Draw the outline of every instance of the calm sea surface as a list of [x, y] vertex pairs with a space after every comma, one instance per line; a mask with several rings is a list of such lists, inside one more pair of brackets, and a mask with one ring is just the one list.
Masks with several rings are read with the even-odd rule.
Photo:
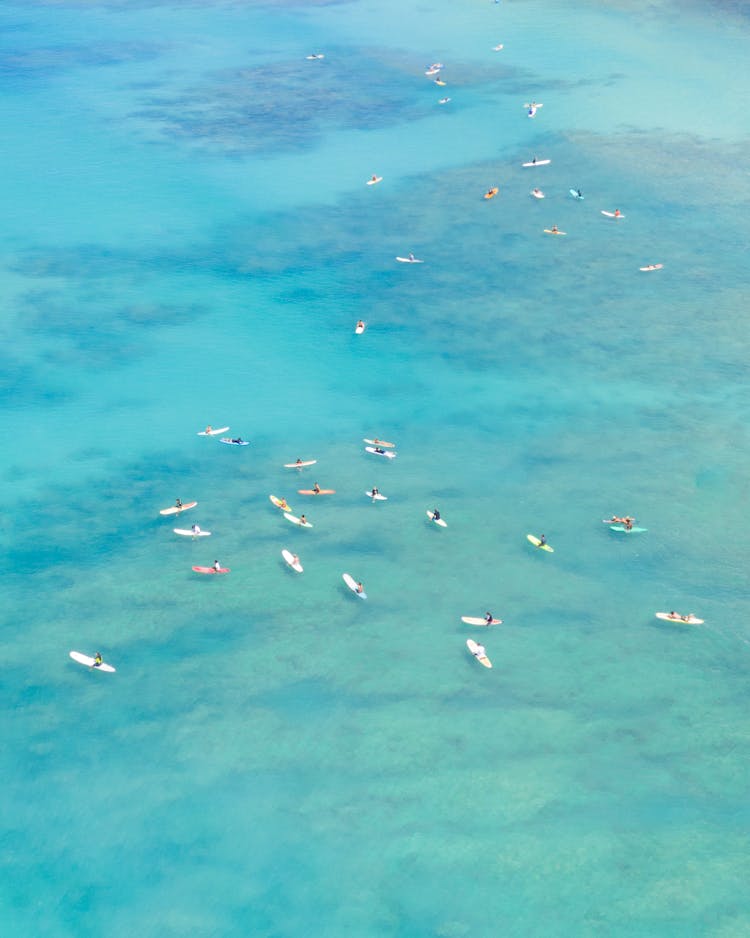
[[[748, 510], [748, 176], [750, 20], [738, 4], [543, 0], [313, 3], [6, 0], [0, 12], [3, 145], [0, 149], [0, 344], [3, 616], [0, 933], [17, 938], [273, 936], [277, 938], [557, 938], [741, 938], [750, 934], [748, 823], [750, 627], [744, 520]], [[68, 651], [101, 652], [117, 674], [93, 673], [69, 660]], [[267, 496], [284, 496], [315, 525], [306, 531], [287, 523]], [[635, 515], [646, 533], [619, 535], [600, 522], [614, 513]], [[239, 449], [196, 434], [209, 423], [253, 442]], [[365, 454], [363, 437], [397, 442], [397, 460]], [[706, 619], [702, 627], [671, 625], [653, 614], [674, 609]], [[459, 618], [493, 611], [504, 623], [488, 631], [464, 625]], [[484, 642], [494, 669], [482, 669], [466, 650], [467, 637]], [[178, 497], [199, 507], [176, 519], [158, 515]], [[217, 559], [232, 569], [224, 578], [192, 573]], [[365, 582], [366, 603], [345, 589], [342, 572]], [[172, 531], [195, 522], [213, 535], [193, 541]], [[337, 493], [317, 500], [297, 493], [315, 482]], [[545, 534], [555, 553], [533, 550], [526, 533]], [[299, 553], [304, 574], [286, 568], [281, 548]], [[444, 62], [441, 88], [423, 73], [433, 61]], [[318, 461], [302, 473], [281, 467], [299, 457]], [[431, 526], [424, 512], [438, 506], [449, 527]], [[374, 504], [364, 494], [376, 484], [389, 500]], [[424, 264], [396, 263], [412, 251]]]

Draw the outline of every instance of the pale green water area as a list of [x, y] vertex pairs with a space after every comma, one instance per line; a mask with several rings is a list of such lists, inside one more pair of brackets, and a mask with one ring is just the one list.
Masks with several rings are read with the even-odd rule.
[[[0, 234], [3, 611], [0, 934], [9, 938], [308, 938], [590, 938], [738, 938], [750, 935], [749, 750], [750, 609], [744, 524], [748, 508], [748, 278], [750, 14], [742, 3], [358, 0], [337, 2], [6, 0], [0, 8], [3, 131]], [[267, 497], [284, 496], [315, 525], [306, 531], [287, 522]], [[70, 660], [69, 651], [100, 652], [117, 673], [92, 672]], [[209, 423], [252, 441], [243, 449], [195, 435]], [[618, 535], [600, 520], [631, 513], [646, 533]], [[364, 453], [364, 436], [397, 442], [395, 461]], [[672, 624], [654, 616], [673, 609], [705, 619], [703, 626]], [[484, 643], [494, 668], [483, 669], [465, 648], [468, 637]], [[461, 623], [490, 609], [504, 623], [488, 630]], [[178, 497], [199, 507], [177, 518], [158, 515]], [[191, 571], [217, 559], [232, 570], [221, 578]], [[347, 591], [342, 572], [365, 582], [367, 602]], [[213, 535], [195, 540], [172, 533], [195, 522]], [[300, 553], [303, 575], [284, 566], [282, 547]], [[296, 493], [316, 482], [337, 494], [313, 499]], [[534, 550], [526, 533], [545, 534], [555, 553]], [[433, 61], [444, 62], [442, 88], [423, 73]], [[299, 456], [319, 461], [302, 473], [281, 467]], [[424, 512], [438, 506], [449, 527], [431, 525]], [[364, 492], [376, 484], [389, 499], [374, 505]], [[424, 264], [396, 263], [412, 251]], [[532, 120], [523, 104], [544, 103]]]

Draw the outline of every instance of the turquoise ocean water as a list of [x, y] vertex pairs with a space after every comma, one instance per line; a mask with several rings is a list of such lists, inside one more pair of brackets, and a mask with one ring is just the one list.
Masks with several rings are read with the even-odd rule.
[[[750, 629], [743, 522], [748, 508], [747, 255], [750, 18], [741, 4], [555, 0], [307, 3], [9, 0], [0, 8], [3, 121], [0, 243], [3, 604], [1, 934], [11, 936], [437, 936], [748, 936], [748, 804]], [[180, 496], [200, 504], [178, 520], [214, 532], [193, 544], [157, 513]], [[316, 526], [308, 532], [286, 524], [267, 496], [283, 495]], [[649, 532], [618, 538], [599, 519], [631, 512]], [[68, 659], [68, 651], [102, 652], [117, 674], [91, 673]], [[241, 450], [195, 434], [209, 422], [253, 441]], [[363, 436], [397, 441], [397, 460], [364, 455]], [[675, 609], [705, 618], [700, 629], [659, 622], [654, 611]], [[495, 667], [485, 671], [466, 652], [467, 637], [483, 640]], [[459, 621], [490, 609], [505, 623], [487, 632]], [[345, 570], [364, 581], [370, 599], [360, 603], [340, 580]], [[221, 559], [229, 577], [199, 577], [189, 568]], [[296, 577], [279, 558], [284, 546], [299, 553], [306, 570]], [[317, 501], [296, 494], [316, 481], [337, 495]], [[545, 533], [556, 553], [533, 551], [526, 533]], [[443, 89], [422, 74], [434, 60], [445, 63]], [[319, 461], [302, 474], [280, 468], [298, 456]], [[429, 526], [424, 510], [438, 506], [449, 528]], [[375, 484], [390, 498], [374, 506], [363, 493]], [[425, 264], [395, 263], [412, 250]], [[523, 103], [544, 102], [532, 121]], [[521, 168], [534, 155], [551, 165]], [[568, 237], [543, 235], [555, 223]]]

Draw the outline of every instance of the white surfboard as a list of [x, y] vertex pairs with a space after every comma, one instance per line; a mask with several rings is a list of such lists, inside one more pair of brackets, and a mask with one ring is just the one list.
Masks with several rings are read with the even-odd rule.
[[619, 219], [625, 217], [623, 213], [618, 214], [604, 210], [600, 213], [607, 217]]
[[567, 232], [562, 231], [553, 229], [544, 229], [544, 233], [563, 236], [567, 235]]
[[184, 536], [198, 537], [209, 536], [211, 535], [211, 532], [202, 530], [195, 532], [190, 529], [173, 529], [176, 534]]
[[303, 573], [303, 567], [299, 560], [295, 561], [294, 556], [290, 551], [284, 549], [280, 552], [283, 558], [289, 567], [299, 573]]
[[295, 516], [290, 513], [284, 512], [284, 517], [293, 524], [307, 528], [311, 528], [314, 526], [310, 522], [305, 519], [304, 522], [302, 519]]
[[538, 189], [534, 189], [530, 191], [530, 195], [538, 199], [544, 199], [545, 195], [542, 190]]
[[503, 50], [504, 47], [503, 44], [499, 44], [495, 46], [494, 46], [492, 50], [497, 52]]
[[451, 99], [450, 97], [445, 97], [440, 99], [439, 98], [438, 104], [443, 105], [448, 103], [452, 100]]
[[533, 102], [523, 104], [524, 108], [533, 108], [531, 107], [538, 109], [542, 108], [544, 105], [543, 103]]
[[674, 616], [669, 613], [659, 612], [655, 614], [657, 618], [667, 621], [674, 622], [680, 624], [688, 624], [697, 625], [704, 624], [704, 620], [698, 618], [691, 614], [687, 616], [676, 615]]
[[311, 54], [306, 56], [307, 61], [308, 60], [321, 60], [325, 58], [325, 54]]
[[645, 266], [638, 269], [641, 271], [650, 271], [663, 269], [664, 264], [658, 263], [660, 264], [654, 264]]
[[423, 260], [417, 258], [413, 258], [398, 256], [395, 258], [398, 262], [407, 263], [413, 263], [411, 264], [419, 263], [423, 263]]
[[397, 455], [395, 451], [389, 450], [385, 450], [381, 452], [377, 451], [383, 447], [378, 448], [371, 446], [366, 446], [365, 448], [366, 452], [377, 455], [385, 457], [391, 459], [396, 458]]
[[370, 498], [374, 501], [387, 500], [387, 497], [383, 495], [379, 492], [373, 495], [371, 491], [366, 491], [365, 495]]
[[461, 621], [467, 624], [475, 626], [485, 626], [502, 624], [502, 620], [494, 618], [489, 623], [484, 617], [478, 617], [462, 616]]
[[310, 466], [316, 464], [317, 460], [309, 460], [305, 461], [301, 461], [292, 463], [284, 464], [284, 468], [290, 468], [299, 469]]
[[485, 654], [480, 651], [480, 647], [477, 643], [470, 639], [466, 643], [467, 647], [472, 655], [486, 668], [493, 668], [490, 660]]
[[381, 176], [374, 176], [376, 177], [370, 179], [365, 183], [369, 186], [375, 185], [376, 184], [382, 181], [383, 177]]
[[345, 572], [342, 576], [344, 581], [351, 591], [361, 599], [368, 599], [365, 590], [359, 591], [357, 583], [351, 575]]
[[545, 159], [541, 160], [533, 160], [522, 164], [523, 167], [530, 167], [547, 165], [551, 163], [551, 159]]
[[383, 448], [395, 448], [396, 444], [391, 442], [383, 441], [377, 438], [369, 439], [371, 438], [363, 438], [363, 441], [367, 444], [373, 446], [377, 446]]
[[441, 518], [435, 519], [433, 512], [428, 510], [426, 513], [428, 518], [436, 524], [444, 528], [447, 528], [447, 523]]
[[206, 430], [198, 432], [197, 435], [204, 436], [215, 436], [227, 432], [230, 428], [229, 426], [225, 426], [217, 429]]
[[95, 667], [95, 659], [82, 653], [76, 651], [72, 651], [69, 653], [71, 659], [94, 670], [95, 670], [113, 673], [117, 670], [113, 667], [105, 662]]

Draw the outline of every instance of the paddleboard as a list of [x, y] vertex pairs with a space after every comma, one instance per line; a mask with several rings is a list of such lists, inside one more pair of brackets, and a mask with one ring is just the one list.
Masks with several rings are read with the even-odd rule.
[[382, 181], [383, 177], [377, 176], [374, 178], [369, 179], [366, 183], [369, 186], [374, 185]]
[[399, 262], [406, 263], [423, 263], [423, 260], [415, 258], [397, 256], [395, 259]]
[[546, 159], [540, 160], [526, 162], [521, 165], [524, 167], [531, 167], [538, 166], [547, 165], [551, 163], [551, 159]]
[[366, 452], [377, 455], [385, 457], [391, 459], [396, 458], [396, 453], [392, 451], [387, 450], [383, 452], [378, 452], [376, 448], [371, 446], [365, 447]]
[[285, 511], [292, 511], [291, 506], [288, 505], [285, 500], [280, 499], [273, 495], [269, 495], [270, 500], [276, 507], [281, 509]]
[[462, 616], [461, 621], [467, 624], [477, 626], [484, 626], [502, 624], [502, 620], [494, 618], [489, 623], [483, 618], [478, 617]]
[[95, 667], [95, 659], [82, 653], [75, 651], [71, 651], [69, 654], [71, 659], [94, 670], [113, 673], [117, 670], [112, 666], [104, 662]]
[[680, 616], [673, 616], [668, 613], [659, 612], [655, 614], [657, 618], [664, 620], [681, 624], [690, 624], [695, 625], [704, 624], [704, 620], [698, 618], [692, 615], [688, 616], [684, 618]]
[[425, 76], [430, 77], [439, 74], [441, 68], [437, 68], [433, 67], [425, 71]]
[[487, 200], [494, 198], [498, 194], [499, 190], [498, 187], [493, 187], [484, 194], [484, 199]]
[[236, 440], [229, 438], [221, 438], [220, 442], [227, 445], [244, 446], [250, 445], [250, 441], [240, 440]]
[[305, 520], [304, 522], [299, 518], [295, 516], [288, 512], [284, 512], [284, 516], [287, 520], [296, 525], [308, 528], [312, 528], [313, 526], [309, 521]]
[[472, 655], [473, 655], [480, 664], [487, 668], [492, 668], [491, 660], [484, 654], [479, 654], [480, 647], [477, 643], [470, 639], [466, 643], [467, 647]]
[[544, 105], [543, 103], [531, 102], [527, 103], [526, 102], [523, 106], [526, 108], [534, 108], [539, 109], [543, 107]]
[[554, 235], [565, 235], [568, 233], [560, 230], [544, 229], [544, 233], [546, 233]]
[[317, 460], [307, 460], [309, 461], [293, 462], [295, 463], [284, 464], [284, 468], [292, 468], [299, 469], [310, 466], [316, 464]]
[[321, 489], [317, 491], [313, 489], [306, 489], [304, 490], [298, 490], [298, 494], [309, 495], [324, 495], [335, 494], [335, 490], [327, 489]]
[[160, 510], [160, 514], [165, 516], [169, 515], [178, 514], [194, 507], [198, 504], [197, 501], [183, 503], [181, 506], [173, 506], [166, 509]]
[[434, 80], [435, 85], [442, 86], [440, 87], [446, 86], [447, 83], [443, 80], [440, 78], [438, 78]]
[[[610, 518], [608, 519], [602, 519], [602, 523], [609, 524], [607, 525], [617, 524], [621, 524], [622, 522], [614, 518]], [[632, 520], [634, 523], [636, 519], [633, 518]]]
[[396, 444], [395, 443], [383, 441], [376, 438], [372, 439], [364, 438], [363, 441], [367, 444], [374, 446], [378, 446], [382, 448], [394, 448]]
[[369, 497], [374, 501], [383, 500], [387, 500], [387, 497], [383, 495], [379, 492], [373, 495], [371, 490], [364, 494]]
[[366, 324], [364, 323], [358, 324], [360, 323], [358, 323], [355, 328], [354, 332], [358, 335], [363, 334], [366, 328]]
[[578, 190], [572, 189], [572, 187], [569, 191], [570, 195], [574, 197], [575, 199], [580, 200], [584, 200], [584, 196], [580, 194], [579, 194]]
[[325, 58], [325, 54], [311, 54], [306, 56], [307, 61], [308, 60], [321, 60]]
[[535, 189], [530, 191], [530, 195], [538, 199], [544, 199], [545, 195], [542, 191], [538, 189]]
[[549, 552], [554, 552], [554, 549], [548, 544], [542, 544], [540, 539], [531, 534], [527, 534], [527, 540], [531, 543], [536, 547]]
[[649, 265], [639, 268], [640, 271], [648, 271], [659, 270], [663, 268], [663, 264], [659, 263], [661, 264]]
[[612, 218], [617, 218], [617, 219], [626, 217], [621, 213], [618, 215], [612, 212], [611, 212], [603, 210], [600, 212], [605, 216]]
[[203, 530], [199, 530], [198, 532], [194, 532], [190, 529], [173, 529], [176, 534], [184, 536], [198, 537], [209, 536], [211, 535], [211, 532]]
[[303, 570], [303, 567], [299, 561], [294, 562], [294, 555], [289, 551], [284, 549], [280, 552], [287, 565], [297, 572], [302, 574]]
[[226, 432], [230, 429], [229, 425], [221, 428], [216, 429], [212, 429], [209, 431], [204, 430], [197, 433], [197, 435], [204, 436], [215, 436]]
[[442, 527], [447, 528], [447, 523], [441, 518], [434, 519], [434, 513], [430, 510], [426, 511], [427, 517], [437, 525]]
[[198, 573], [205, 574], [225, 574], [231, 571], [229, 568], [221, 568], [217, 571], [214, 567], [198, 566], [192, 566], [192, 570]]
[[612, 531], [628, 533], [642, 533], [647, 531], [648, 529], [642, 527], [638, 527], [634, 526], [629, 529], [622, 525], [610, 525], [610, 528]]
[[358, 591], [357, 582], [348, 573], [344, 573], [342, 577], [344, 581], [351, 591], [355, 593], [359, 598], [363, 599], [367, 599], [367, 594], [363, 591]]
[[493, 51], [500, 51], [504, 48], [503, 44], [499, 44], [494, 47], [493, 46]]
[[438, 103], [442, 105], [449, 103], [452, 99], [449, 97], [445, 97], [440, 99], [439, 99]]

